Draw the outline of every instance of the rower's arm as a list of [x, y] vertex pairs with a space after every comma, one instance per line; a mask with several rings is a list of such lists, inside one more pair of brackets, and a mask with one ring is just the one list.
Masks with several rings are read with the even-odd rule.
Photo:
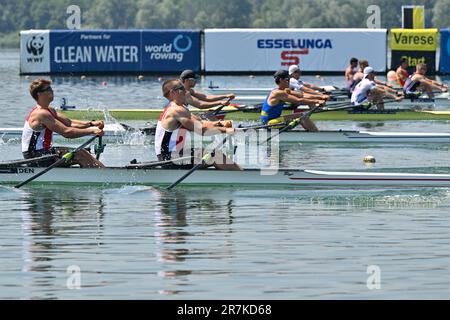
[[190, 91], [191, 95], [199, 100], [209, 102], [215, 102], [221, 100], [227, 99], [231, 100], [235, 98], [235, 95], [233, 94], [219, 95], [207, 95], [203, 93], [197, 92], [193, 90]]
[[206, 109], [222, 105], [229, 105], [229, 101], [227, 100], [220, 101], [208, 102], [201, 100], [198, 99], [191, 94], [186, 96], [186, 103], [200, 109]]
[[92, 127], [90, 126], [94, 126], [93, 121], [83, 121], [72, 119], [69, 118], [62, 114], [58, 112], [57, 111], [58, 120], [62, 122], [65, 126], [70, 127], [82, 129]]
[[316, 90], [318, 91], [322, 90], [322, 88], [318, 86], [308, 83], [304, 83], [303, 85], [305, 85], [303, 86], [315, 92]]
[[318, 99], [302, 98], [297, 97], [291, 94], [289, 94], [283, 91], [279, 91], [276, 93], [274, 93], [272, 98], [276, 99], [276, 100], [290, 103], [295, 104], [304, 104], [309, 105], [309, 106], [318, 104], [323, 103], [323, 101]]
[[423, 81], [427, 83], [436, 89], [443, 90], [441, 89], [447, 88], [449, 87], [444, 84], [442, 84], [434, 80], [430, 79], [424, 77], [420, 80]]
[[64, 123], [47, 113], [43, 114], [40, 114], [38, 119], [44, 126], [50, 130], [59, 134], [66, 138], [77, 138], [92, 134], [98, 134], [101, 130], [97, 128], [87, 128], [83, 129], [67, 126]]
[[175, 111], [173, 117], [185, 128], [190, 131], [194, 132], [198, 132], [201, 130], [201, 135], [213, 135], [223, 133], [227, 133], [233, 128], [219, 127], [217, 126], [216, 122], [210, 121], [200, 121], [194, 116], [190, 112], [186, 112], [182, 111], [181, 112]]

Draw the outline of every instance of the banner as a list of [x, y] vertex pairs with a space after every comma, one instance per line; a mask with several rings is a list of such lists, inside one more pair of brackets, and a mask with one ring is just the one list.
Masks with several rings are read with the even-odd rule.
[[[52, 30], [38, 33], [34, 31], [27, 31], [21, 32], [21, 73], [34, 73], [39, 72], [50, 73], [131, 72], [135, 73], [142, 72], [180, 72], [185, 69], [191, 69], [199, 72], [201, 66], [200, 31], [172, 30]], [[41, 38], [45, 39], [44, 52], [39, 58], [31, 57], [28, 52], [29, 42], [35, 47], [40, 45]]]
[[450, 73], [450, 29], [441, 29], [440, 32], [440, 56], [439, 71], [442, 73]]
[[254, 71], [265, 72], [274, 71], [280, 69], [286, 69], [293, 64], [298, 64], [303, 71], [325, 72], [343, 72], [348, 65], [351, 57], [368, 60], [375, 71], [384, 72], [386, 68], [386, 29], [205, 29], [205, 72], [250, 72]]
[[34, 30], [32, 31], [20, 31], [20, 73], [50, 73], [50, 49], [49, 30]]
[[402, 27], [408, 29], [424, 29], [425, 27], [425, 22], [424, 24], [425, 18], [424, 19], [425, 13], [425, 9], [423, 5], [417, 6], [405, 5], [407, 6], [402, 6]]
[[399, 66], [401, 58], [407, 58], [409, 66], [408, 72], [413, 73], [417, 64], [419, 63], [423, 63], [427, 64], [427, 69], [430, 73], [435, 72], [437, 41], [437, 29], [391, 29], [391, 47], [392, 51], [391, 58], [391, 69], [395, 69]]

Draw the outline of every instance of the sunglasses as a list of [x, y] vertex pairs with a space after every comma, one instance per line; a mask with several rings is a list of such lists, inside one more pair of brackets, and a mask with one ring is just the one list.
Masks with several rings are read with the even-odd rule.
[[48, 88], [38, 90], [37, 92], [53, 92], [53, 90], [51, 86], [46, 87]]
[[175, 86], [171, 89], [172, 91], [185, 92], [186, 90], [184, 86], [180, 84], [181, 85], [177, 85]]

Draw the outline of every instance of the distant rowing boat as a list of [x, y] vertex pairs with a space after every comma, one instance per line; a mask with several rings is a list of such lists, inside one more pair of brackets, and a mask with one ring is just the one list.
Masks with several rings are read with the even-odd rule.
[[[379, 121], [402, 120], [450, 120], [450, 111], [439, 111], [425, 110], [421, 111], [389, 108], [381, 112], [374, 110], [350, 111], [341, 110], [337, 111], [331, 111], [320, 113], [316, 113], [311, 116], [312, 119], [318, 121]], [[86, 120], [99, 119], [104, 119], [106, 112], [115, 119], [120, 120], [145, 120], [143, 121], [157, 120], [163, 109], [113, 109], [107, 110], [81, 109], [59, 111], [67, 116], [74, 119]], [[245, 121], [259, 121], [260, 115], [257, 108], [240, 111], [233, 107], [227, 107], [222, 110], [230, 113], [226, 114], [226, 119]], [[202, 110], [191, 108], [191, 112], [203, 112], [206, 110]], [[282, 114], [290, 114], [293, 110], [285, 110]]]
[[[296, 187], [309, 186], [335, 186], [347, 188], [353, 188], [357, 186], [415, 186], [450, 187], [450, 174], [391, 173], [365, 172], [336, 172], [311, 170], [281, 169], [270, 174], [264, 174], [258, 169], [247, 169], [243, 171], [232, 171], [218, 170], [210, 168], [196, 171], [181, 183], [185, 185], [207, 185], [234, 186], [241, 185], [270, 186], [292, 186]], [[56, 168], [37, 178], [32, 184], [46, 183], [61, 184], [77, 184], [94, 185], [119, 184], [167, 185], [175, 181], [188, 171], [175, 169], [134, 169], [122, 167], [110, 167], [105, 169]], [[0, 168], [0, 184], [13, 184], [22, 182], [45, 169], [18, 166], [14, 167]]]

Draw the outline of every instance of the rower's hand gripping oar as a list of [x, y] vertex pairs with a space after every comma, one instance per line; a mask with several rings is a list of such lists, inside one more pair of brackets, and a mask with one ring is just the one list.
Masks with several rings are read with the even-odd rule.
[[228, 136], [226, 136], [223, 140], [221, 144], [220, 144], [210, 152], [206, 154], [201, 158], [201, 162], [196, 165], [192, 168], [189, 171], [176, 181], [165, 189], [170, 190], [174, 187], [180, 183], [193, 173], [196, 170], [200, 168], [203, 164], [211, 159], [215, 150], [219, 148], [225, 144], [228, 138]]
[[210, 111], [202, 115], [202, 118], [207, 119], [211, 118], [209, 117], [214, 117], [218, 115], [221, 110], [227, 105], [228, 105], [231, 100], [231, 98], [228, 98], [226, 101], [226, 103], [220, 105], [219, 107], [212, 111]]
[[303, 119], [308, 118], [312, 115], [311, 114], [315, 112], [321, 105], [317, 105], [314, 107], [309, 111], [305, 113], [301, 116], [293, 120], [275, 134], [271, 136], [262, 143], [265, 144], [275, 137], [286, 131], [295, 127], [299, 124], [300, 124]]
[[22, 182], [15, 186], [13, 187], [18, 188], [19, 188], [28, 183], [34, 180], [52, 169], [58, 166], [71, 160], [75, 154], [79, 151], [83, 149], [93, 142], [98, 136], [93, 136], [88, 140], [77, 148], [75, 150], [68, 152], [62, 156], [63, 157], [42, 171], [26, 180]]

